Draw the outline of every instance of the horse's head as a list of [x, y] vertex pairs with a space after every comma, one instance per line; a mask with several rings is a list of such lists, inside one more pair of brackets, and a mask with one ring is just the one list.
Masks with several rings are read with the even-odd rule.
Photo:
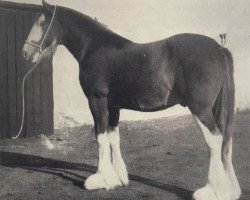
[[59, 28], [60, 24], [57, 17], [56, 16], [57, 7], [55, 6], [50, 5], [43, 0], [43, 7], [42, 11], [38, 14], [24, 45], [23, 48], [22, 52], [25, 59], [31, 62], [37, 62], [39, 58], [44, 52], [48, 53], [52, 53], [55, 51], [56, 47], [59, 37], [60, 33]]

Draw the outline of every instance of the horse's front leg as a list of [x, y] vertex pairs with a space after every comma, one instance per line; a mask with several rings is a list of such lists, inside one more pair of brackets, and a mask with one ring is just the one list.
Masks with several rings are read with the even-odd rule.
[[95, 125], [95, 132], [96, 134], [99, 151], [99, 158], [98, 169], [96, 173], [88, 177], [86, 181], [85, 182], [85, 188], [90, 190], [99, 189], [103, 188], [108, 190], [111, 189], [115, 188], [117, 186], [121, 186], [122, 184], [115, 171], [111, 162], [110, 143], [110, 142], [107, 131], [108, 131], [108, 119], [107, 98], [93, 98], [89, 99], [89, 105], [94, 119]]
[[111, 107], [109, 107], [109, 127], [108, 136], [110, 141], [112, 154], [112, 162], [114, 169], [123, 185], [127, 185], [126, 186], [129, 184], [128, 173], [126, 167], [126, 166], [122, 157], [120, 146], [120, 142], [119, 123], [119, 118], [120, 112], [119, 108]]

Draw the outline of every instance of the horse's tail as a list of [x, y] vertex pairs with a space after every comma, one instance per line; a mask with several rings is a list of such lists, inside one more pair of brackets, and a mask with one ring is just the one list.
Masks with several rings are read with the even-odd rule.
[[234, 71], [233, 59], [232, 55], [228, 49], [224, 48], [223, 49], [224, 56], [225, 62], [226, 72], [226, 76], [222, 87], [213, 107], [213, 114], [217, 125], [220, 130], [223, 134], [224, 138], [224, 144], [227, 144], [232, 134], [232, 126], [234, 119], [234, 115], [235, 93], [234, 79], [233, 75]]

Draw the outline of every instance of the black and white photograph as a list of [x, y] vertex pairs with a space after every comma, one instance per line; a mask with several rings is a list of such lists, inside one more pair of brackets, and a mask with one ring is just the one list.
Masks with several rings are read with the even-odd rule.
[[0, 0], [0, 200], [7, 200], [196, 200], [250, 200], [250, 26], [250, 1], [246, 0], [59, 0]]

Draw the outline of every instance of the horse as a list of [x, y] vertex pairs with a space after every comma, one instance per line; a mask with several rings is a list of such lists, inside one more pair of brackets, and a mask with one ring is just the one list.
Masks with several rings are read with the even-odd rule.
[[177, 104], [188, 107], [203, 134], [210, 153], [210, 161], [207, 184], [194, 192], [193, 198], [197, 200], [237, 200], [241, 194], [240, 186], [236, 176], [232, 162], [232, 129], [234, 118], [234, 108], [235, 94], [233, 73], [234, 69], [232, 55], [228, 49], [220, 45], [213, 39], [204, 35], [185, 33], [176, 35], [163, 40], [144, 44], [136, 43], [115, 33], [99, 22], [86, 15], [65, 7], [51, 5], [43, 1], [43, 6], [41, 11], [38, 15], [23, 47], [22, 53], [25, 59], [34, 63], [38, 63], [41, 57], [46, 56], [44, 52], [51, 55], [58, 45], [64, 45], [79, 63], [79, 78], [82, 89], [88, 100], [90, 110], [92, 114], [99, 154], [98, 168], [97, 172], [86, 179], [84, 186], [87, 190], [104, 189], [109, 190], [122, 185], [127, 186], [129, 182], [127, 169], [120, 150], [119, 117], [121, 108], [144, 112], [153, 112], [169, 108]]

